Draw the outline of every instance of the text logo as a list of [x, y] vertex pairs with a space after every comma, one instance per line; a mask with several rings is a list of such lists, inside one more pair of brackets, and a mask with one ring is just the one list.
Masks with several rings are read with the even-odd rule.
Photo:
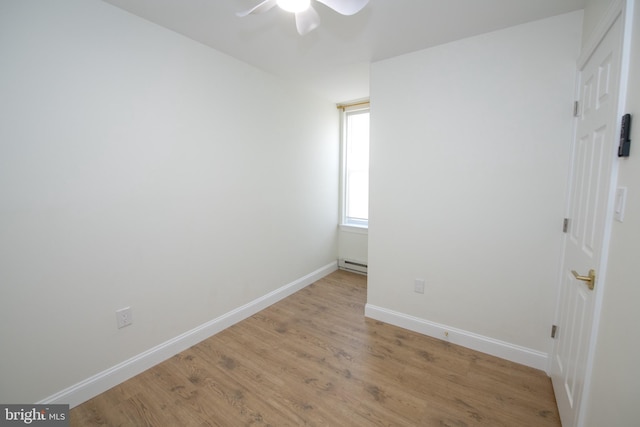
[[41, 427], [69, 427], [69, 405], [60, 404], [44, 405], [16, 405], [18, 404], [4, 405], [0, 405], [0, 427], [9, 426], [22, 426], [29, 425]]

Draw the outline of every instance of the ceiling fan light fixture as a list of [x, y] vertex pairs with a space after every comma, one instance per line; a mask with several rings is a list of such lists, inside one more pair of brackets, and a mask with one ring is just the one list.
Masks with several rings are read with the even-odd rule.
[[277, 0], [277, 5], [282, 9], [289, 12], [293, 13], [297, 13], [302, 12], [306, 10], [310, 7], [310, 0]]

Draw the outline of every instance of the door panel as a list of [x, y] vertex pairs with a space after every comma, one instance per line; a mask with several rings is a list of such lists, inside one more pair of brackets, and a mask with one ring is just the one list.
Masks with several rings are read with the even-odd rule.
[[[615, 136], [621, 43], [621, 19], [618, 17], [590, 58], [578, 73], [581, 112], [577, 120], [574, 144], [569, 205], [570, 224], [565, 243], [558, 309], [558, 330], [552, 357], [551, 376], [563, 426], [572, 427], [576, 425], [582, 401], [594, 315], [594, 294], [599, 290], [597, 273], [601, 267], [612, 175], [612, 168], [618, 140]], [[596, 291], [590, 290], [584, 281], [576, 279], [572, 270], [583, 276], [591, 269], [596, 269]]]

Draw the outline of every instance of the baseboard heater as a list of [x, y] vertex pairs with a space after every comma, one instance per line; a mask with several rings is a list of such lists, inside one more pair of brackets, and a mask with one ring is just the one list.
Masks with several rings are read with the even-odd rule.
[[341, 269], [362, 274], [366, 275], [368, 267], [367, 264], [360, 262], [352, 260], [346, 259], [338, 259], [338, 267]]

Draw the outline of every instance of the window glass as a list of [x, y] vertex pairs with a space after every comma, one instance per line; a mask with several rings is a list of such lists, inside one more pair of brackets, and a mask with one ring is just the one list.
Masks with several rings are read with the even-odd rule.
[[343, 221], [344, 225], [368, 226], [369, 166], [369, 134], [370, 116], [368, 108], [344, 112], [344, 129], [343, 142], [344, 146], [343, 177]]

